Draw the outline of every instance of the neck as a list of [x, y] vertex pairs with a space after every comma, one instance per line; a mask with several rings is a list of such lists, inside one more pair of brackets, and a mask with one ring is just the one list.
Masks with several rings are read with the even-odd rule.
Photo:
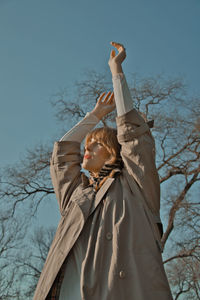
[[96, 178], [98, 177], [99, 173], [100, 172], [91, 172], [91, 175]]

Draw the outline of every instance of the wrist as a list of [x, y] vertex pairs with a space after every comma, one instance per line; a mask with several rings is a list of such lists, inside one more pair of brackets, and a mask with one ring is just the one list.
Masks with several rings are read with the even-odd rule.
[[122, 65], [120, 64], [115, 64], [117, 63], [110, 65], [110, 70], [112, 74], [112, 76], [116, 75], [120, 73], [123, 73]]
[[91, 112], [91, 114], [92, 114], [98, 118], [100, 121], [102, 118], [103, 117], [101, 112], [97, 110], [93, 109]]

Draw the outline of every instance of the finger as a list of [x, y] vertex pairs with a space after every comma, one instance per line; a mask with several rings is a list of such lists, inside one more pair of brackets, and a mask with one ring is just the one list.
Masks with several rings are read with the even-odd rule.
[[98, 102], [101, 102], [104, 97], [106, 93], [107, 92], [103, 92], [98, 99]]
[[109, 99], [108, 99], [107, 103], [112, 104], [114, 101], [114, 93], [113, 91], [110, 95]]
[[115, 47], [115, 49], [116, 47], [118, 51], [120, 51], [125, 50], [124, 46], [122, 44], [114, 42], [111, 42], [111, 45]]
[[112, 42], [110, 43], [118, 50], [118, 54], [114, 57], [117, 59], [120, 59], [118, 58], [123, 57], [123, 61], [125, 59], [126, 55], [126, 50], [123, 45], [118, 43]]
[[124, 48], [124, 46], [122, 44], [114, 42], [112, 42], [112, 45], [118, 49], [121, 47]]
[[111, 59], [115, 57], [116, 53], [115, 54], [115, 50], [112, 50], [110, 54], [110, 57]]
[[108, 92], [106, 96], [103, 101], [103, 103], [107, 103], [107, 101], [109, 98], [111, 94], [111, 92]]

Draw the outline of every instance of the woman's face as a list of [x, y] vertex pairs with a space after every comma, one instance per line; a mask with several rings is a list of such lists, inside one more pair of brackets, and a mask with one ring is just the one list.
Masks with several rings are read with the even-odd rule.
[[84, 157], [82, 165], [83, 168], [97, 175], [98, 173], [105, 163], [108, 163], [111, 158], [111, 155], [107, 150], [98, 140], [92, 139], [91, 139], [89, 143], [85, 146], [85, 150]]

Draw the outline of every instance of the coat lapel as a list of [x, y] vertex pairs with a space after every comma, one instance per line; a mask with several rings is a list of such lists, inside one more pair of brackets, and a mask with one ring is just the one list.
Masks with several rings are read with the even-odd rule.
[[90, 214], [92, 214], [101, 201], [111, 185], [115, 179], [116, 178], [108, 178], [104, 183], [100, 189], [98, 191], [95, 198], [93, 206], [91, 210]]

